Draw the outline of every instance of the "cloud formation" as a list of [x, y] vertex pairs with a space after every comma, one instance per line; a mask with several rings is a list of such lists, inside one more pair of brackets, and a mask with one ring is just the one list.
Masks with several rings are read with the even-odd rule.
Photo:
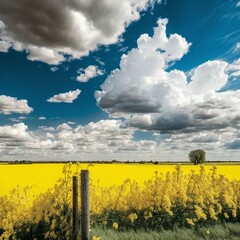
[[[211, 132], [204, 130], [200, 133], [178, 133], [170, 135], [155, 134], [156, 139], [152, 140], [138, 140], [134, 138], [135, 129], [124, 126], [124, 123], [120, 120], [102, 120], [98, 122], [92, 122], [86, 125], [81, 125], [71, 126], [67, 123], [63, 123], [55, 127], [41, 127], [33, 133], [26, 124], [20, 123], [0, 126], [0, 152], [3, 160], [29, 159], [40, 160], [101, 160], [105, 161], [115, 159], [128, 161], [137, 160], [158, 160], [162, 161], [166, 160], [175, 161], [187, 160], [187, 155], [189, 149], [202, 148], [206, 150], [208, 160], [238, 160], [239, 154], [235, 150], [240, 148], [240, 131], [229, 127], [224, 129], [216, 129]], [[221, 159], [218, 158], [221, 153]]]
[[5, 52], [5, 53], [9, 51], [7, 50], [11, 47], [11, 43], [7, 42], [9, 41], [0, 40], [0, 52]]
[[226, 62], [216, 60], [214, 61], [208, 61], [200, 65], [196, 68], [194, 69], [194, 73], [192, 77], [191, 76], [191, 81], [188, 85], [191, 91], [194, 95], [201, 95], [206, 93], [209, 91], [215, 91], [215, 92], [219, 90], [224, 86], [225, 86], [228, 80], [228, 76], [225, 71], [228, 65]]
[[24, 114], [28, 114], [33, 111], [33, 108], [29, 107], [28, 105], [28, 101], [26, 100], [19, 100], [16, 98], [4, 95], [0, 95], [0, 114], [4, 114], [5, 115], [13, 113]]
[[149, 153], [154, 152], [157, 147], [157, 143], [153, 141], [142, 140], [138, 141], [133, 139], [134, 130], [125, 128], [122, 126], [122, 122], [117, 120], [102, 120], [98, 122], [92, 122], [84, 126], [80, 125], [73, 127], [66, 123], [59, 125], [54, 128], [42, 128], [34, 133], [28, 130], [28, 126], [22, 123], [0, 126], [0, 152], [2, 151], [3, 155], [8, 158], [15, 156], [19, 157], [24, 151], [24, 154], [20, 157], [24, 158], [26, 155], [28, 160], [33, 154], [36, 159], [52, 159], [61, 157], [61, 159], [66, 160], [70, 158], [75, 160], [88, 155], [88, 158], [83, 160], [93, 160], [89, 158], [93, 153], [94, 159], [110, 160], [120, 155], [118, 154], [141, 153]]
[[12, 142], [23, 142], [31, 139], [31, 133], [27, 132], [27, 128], [29, 128], [23, 123], [19, 123], [11, 126], [10, 125], [0, 126], [0, 137], [1, 141], [4, 140], [8, 142], [9, 141], [8, 145]]
[[77, 89], [75, 91], [71, 91], [64, 93], [62, 93], [55, 95], [47, 100], [48, 102], [57, 103], [63, 103], [61, 102], [67, 103], [71, 103], [76, 99], [77, 99], [81, 92], [81, 90]]
[[98, 68], [98, 67], [94, 65], [90, 65], [85, 69], [80, 69], [80, 72], [82, 72], [77, 78], [76, 80], [80, 82], [87, 82], [92, 78], [102, 75], [103, 75], [103, 71]]
[[230, 77], [236, 77], [240, 76], [240, 58], [238, 59], [236, 59], [231, 65], [230, 63], [227, 69], [230, 75]]
[[41, 116], [37, 119], [42, 120], [46, 120], [46, 117], [42, 116]]
[[41, 61], [51, 65], [56, 65], [64, 61], [65, 59], [63, 55], [58, 52], [51, 49], [45, 47], [29, 46], [29, 48], [27, 50], [28, 54], [27, 58], [32, 61]]
[[118, 42], [119, 37], [130, 23], [140, 18], [140, 12], [160, 1], [154, 0], [125, 0], [119, 1], [99, 0], [80, 1], [72, 0], [50, 0], [52, 1], [43, 0], [38, 2], [29, 0], [20, 1], [16, 0], [9, 1], [3, 0], [0, 3], [0, 38], [2, 41], [0, 44], [0, 50], [5, 51], [11, 47], [18, 51], [25, 51], [29, 54], [27, 58], [34, 61], [37, 60], [56, 65], [65, 60], [64, 55], [69, 55], [75, 59], [88, 54], [92, 50], [96, 49], [100, 44], [107, 45]]
[[124, 118], [126, 125], [141, 129], [173, 134], [179, 133], [190, 133], [216, 129], [223, 129], [229, 126], [235, 128], [239, 127], [236, 119], [240, 112], [238, 106], [240, 103], [240, 91], [220, 91], [228, 82], [229, 74], [238, 74], [238, 59], [231, 64], [220, 60], [214, 60], [203, 63], [192, 70], [189, 77], [182, 71], [175, 69], [169, 71], [168, 67], [172, 65], [176, 61], [181, 59], [189, 50], [190, 45], [185, 38], [177, 34], [167, 36], [166, 31], [167, 19], [160, 19], [152, 37], [146, 34], [141, 35], [137, 41], [138, 47], [130, 51], [127, 55], [123, 54], [121, 58], [120, 69], [116, 69], [107, 78], [101, 87], [101, 91], [97, 91], [95, 95], [98, 105], [103, 109], [108, 112], [111, 117], [119, 117]]
[[[101, 87], [103, 91], [98, 91], [95, 95], [98, 103], [102, 108], [107, 110], [110, 114], [123, 113], [156, 113], [161, 111], [164, 101], [167, 102], [168, 93], [173, 92], [180, 97], [183, 93], [178, 89], [187, 84], [186, 77], [184, 73], [175, 69], [167, 73], [165, 70], [170, 62], [177, 60], [187, 53], [190, 45], [184, 38], [176, 34], [172, 35], [168, 38], [166, 35], [166, 29], [167, 19], [161, 19], [158, 21], [158, 25], [154, 30], [153, 38], [146, 34], [141, 35], [138, 40], [138, 48], [131, 50], [127, 55], [123, 54], [120, 63], [120, 70], [118, 69], [114, 70]], [[161, 101], [158, 96], [163, 96]], [[187, 100], [185, 97], [183, 100]]]

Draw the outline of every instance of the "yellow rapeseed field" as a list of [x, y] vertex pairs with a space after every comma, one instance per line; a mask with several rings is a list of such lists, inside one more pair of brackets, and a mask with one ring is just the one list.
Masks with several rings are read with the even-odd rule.
[[[37, 194], [42, 193], [54, 186], [59, 178], [62, 177], [62, 171], [64, 164], [59, 163], [55, 164], [45, 163], [47, 164], [0, 164], [0, 196], [8, 193], [17, 186], [24, 187], [31, 187], [33, 193]], [[163, 174], [164, 177], [167, 172], [173, 172], [177, 164], [143, 164], [133, 163], [129, 164], [121, 163], [115, 163], [103, 164], [97, 163], [95, 164], [80, 164], [80, 169], [89, 169], [92, 182], [101, 186], [105, 186], [118, 185], [122, 183], [127, 179], [134, 180], [140, 184], [154, 176], [155, 170]], [[218, 174], [222, 174], [231, 180], [236, 179], [240, 180], [240, 164], [216, 164], [218, 170]], [[183, 164], [182, 167], [184, 173], [189, 173], [192, 169], [199, 173], [199, 167], [191, 164]], [[206, 164], [205, 167], [208, 172], [212, 168], [213, 164]]]
[[113, 164], [73, 164], [48, 164], [0, 165], [0, 182], [1, 186], [0, 203], [0, 240], [11, 239], [71, 239], [72, 185], [72, 176], [80, 173], [81, 169], [90, 169], [90, 205], [91, 227], [111, 228], [115, 231], [133, 229], [152, 229], [158, 231], [162, 229], [173, 229], [177, 227], [188, 227], [193, 228], [204, 225], [210, 226], [219, 223], [231, 222], [235, 223], [240, 221], [240, 191], [239, 164], [209, 164], [197, 166], [186, 164], [137, 164], [125, 164], [121, 163]]

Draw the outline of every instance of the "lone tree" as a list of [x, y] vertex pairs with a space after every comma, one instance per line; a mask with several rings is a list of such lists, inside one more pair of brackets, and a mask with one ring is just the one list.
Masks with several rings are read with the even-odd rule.
[[189, 153], [189, 158], [190, 162], [194, 163], [195, 165], [200, 164], [206, 161], [206, 154], [204, 150], [198, 149], [196, 150], [194, 150]]

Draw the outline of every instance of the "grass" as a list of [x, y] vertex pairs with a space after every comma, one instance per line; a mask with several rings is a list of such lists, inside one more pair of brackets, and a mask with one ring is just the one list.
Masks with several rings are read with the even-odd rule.
[[210, 226], [212, 227], [204, 227], [196, 229], [182, 229], [178, 228], [173, 230], [163, 230], [158, 232], [154, 231], [141, 231], [143, 230], [135, 231], [131, 230], [126, 232], [119, 231], [112, 229], [100, 229], [100, 228], [92, 230], [91, 235], [94, 236], [101, 237], [101, 240], [240, 240], [240, 223], [227, 223], [229, 224]]

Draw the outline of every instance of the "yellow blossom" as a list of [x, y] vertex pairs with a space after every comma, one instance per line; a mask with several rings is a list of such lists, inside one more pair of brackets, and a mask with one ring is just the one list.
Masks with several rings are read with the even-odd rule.
[[188, 218], [186, 218], [187, 223], [191, 226], [194, 226], [195, 224], [192, 219]]
[[94, 236], [93, 235], [92, 240], [101, 240], [101, 237]]
[[138, 218], [138, 215], [136, 213], [132, 213], [128, 215], [128, 217], [132, 223]]
[[217, 217], [213, 207], [211, 205], [209, 208], [210, 218], [214, 220], [217, 220]]
[[114, 222], [112, 226], [113, 226], [113, 228], [117, 230], [118, 228], [119, 227], [117, 222]]
[[224, 212], [224, 216], [227, 220], [229, 217], [228, 213]]
[[232, 209], [232, 216], [235, 218], [237, 216], [237, 212], [236, 209]]

